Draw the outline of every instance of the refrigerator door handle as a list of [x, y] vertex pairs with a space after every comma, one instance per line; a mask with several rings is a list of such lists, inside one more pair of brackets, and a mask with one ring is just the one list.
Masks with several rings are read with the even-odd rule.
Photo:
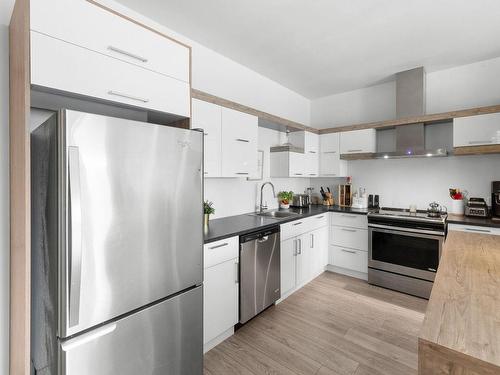
[[66, 352], [70, 351], [70, 350], [89, 342], [93, 341], [112, 332], [116, 329], [117, 325], [116, 323], [113, 323], [103, 326], [89, 332], [83, 334], [75, 338], [70, 339], [62, 343], [61, 346], [62, 350]]
[[70, 274], [68, 279], [69, 289], [69, 328], [79, 324], [80, 297], [81, 279], [82, 238], [81, 227], [82, 223], [81, 214], [81, 198], [80, 181], [79, 152], [78, 147], [68, 146], [69, 172], [69, 198], [70, 210], [69, 237], [70, 239], [68, 255], [70, 260]]

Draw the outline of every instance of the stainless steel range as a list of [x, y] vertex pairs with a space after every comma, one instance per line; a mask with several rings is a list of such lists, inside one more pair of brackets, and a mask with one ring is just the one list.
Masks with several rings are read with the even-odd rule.
[[429, 298], [435, 276], [437, 270], [446, 233], [446, 215], [437, 204], [432, 204], [428, 211], [421, 210], [410, 212], [410, 210], [391, 208], [382, 208], [378, 211], [368, 214], [369, 244], [368, 279], [369, 283], [425, 298]]

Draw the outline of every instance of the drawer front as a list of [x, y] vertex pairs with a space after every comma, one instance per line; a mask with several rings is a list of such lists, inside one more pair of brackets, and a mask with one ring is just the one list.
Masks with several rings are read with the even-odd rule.
[[31, 29], [53, 37], [135, 65], [185, 82], [189, 82], [190, 53], [189, 48], [110, 12], [87, 1], [79, 0], [31, 0]]
[[330, 263], [335, 266], [359, 272], [366, 273], [368, 272], [368, 253], [364, 251], [357, 250], [336, 246], [330, 246]]
[[125, 104], [131, 106], [155, 110], [190, 117], [190, 89], [187, 83], [143, 69], [138, 69], [134, 66], [125, 62], [31, 31], [31, 81], [33, 85]]
[[338, 226], [355, 228], [364, 229], [368, 229], [367, 215], [352, 214], [348, 214], [332, 212], [331, 215], [331, 219], [330, 224], [333, 225]]
[[331, 226], [331, 239], [330, 243], [334, 245], [341, 246], [364, 251], [368, 251], [368, 231], [363, 229], [343, 227]]
[[494, 235], [500, 235], [500, 228], [491, 227], [475, 226], [468, 225], [454, 224], [448, 224], [448, 230], [453, 231], [459, 231], [471, 233], [485, 234]]
[[280, 225], [281, 235], [281, 240], [283, 241], [290, 238], [300, 235], [309, 231], [310, 229], [310, 222], [306, 219], [301, 219], [283, 224]]
[[205, 244], [204, 247], [204, 267], [205, 269], [229, 260], [239, 257], [239, 238], [240, 237], [237, 236]]
[[308, 220], [310, 224], [310, 230], [314, 230], [325, 226], [328, 226], [328, 221], [329, 217], [328, 213], [324, 213], [308, 218]]

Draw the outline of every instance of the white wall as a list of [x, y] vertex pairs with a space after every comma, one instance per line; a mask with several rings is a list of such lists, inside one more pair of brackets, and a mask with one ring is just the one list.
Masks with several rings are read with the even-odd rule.
[[325, 128], [362, 123], [392, 119], [396, 117], [396, 86], [394, 81], [382, 84], [316, 99], [311, 102], [311, 126], [318, 128]]
[[8, 27], [0, 24], [0, 374], [8, 374], [9, 340], [9, 249], [9, 154], [8, 115], [8, 86], [8, 58], [9, 54], [8, 49]]
[[229, 59], [147, 18], [112, 0], [97, 0], [99, 2], [128, 15], [132, 18], [140, 21], [192, 47], [192, 84], [193, 88], [267, 112], [272, 114], [308, 125], [310, 120], [310, 101], [304, 97], [253, 71], [248, 68]]
[[489, 199], [491, 195], [491, 181], [500, 180], [500, 155], [491, 155], [487, 156], [460, 156], [426, 159], [389, 159], [349, 161], [349, 172], [352, 176], [354, 187], [365, 187], [368, 194], [379, 194], [381, 205], [391, 207], [407, 207], [411, 204], [417, 204], [419, 208], [425, 209], [430, 202], [435, 201], [450, 208], [451, 204], [448, 189], [452, 187], [467, 190], [471, 196]]
[[[281, 144], [283, 141], [282, 133], [265, 128], [259, 127], [258, 139], [259, 149], [264, 151], [264, 177], [263, 181], [248, 181], [242, 178], [209, 178], [205, 179], [205, 199], [213, 201], [216, 211], [213, 218], [217, 218], [254, 212], [260, 203], [260, 186], [266, 181], [270, 181], [275, 185], [276, 194], [280, 191], [284, 190], [299, 193], [303, 193], [310, 183], [309, 179], [287, 178], [270, 178], [270, 147]], [[273, 197], [271, 187], [265, 186], [263, 202], [267, 202], [269, 208], [278, 208], [278, 199]]]
[[[475, 63], [439, 71], [426, 73], [426, 110], [428, 114], [444, 112], [481, 106], [495, 105], [500, 104], [500, 57]], [[311, 127], [326, 128], [360, 123], [393, 119], [396, 117], [396, 98], [395, 81], [357, 90], [316, 99], [311, 102]]]

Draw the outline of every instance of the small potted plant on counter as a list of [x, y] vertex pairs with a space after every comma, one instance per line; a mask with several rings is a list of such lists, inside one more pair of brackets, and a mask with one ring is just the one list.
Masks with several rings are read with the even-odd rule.
[[278, 196], [280, 208], [284, 209], [288, 209], [290, 207], [290, 203], [292, 200], [293, 196], [293, 192], [292, 191], [286, 192], [288, 191], [282, 191], [278, 193]]
[[215, 209], [213, 206], [213, 202], [206, 200], [204, 203], [204, 225], [207, 226], [208, 226], [209, 222], [209, 219], [210, 215], [215, 213]]

